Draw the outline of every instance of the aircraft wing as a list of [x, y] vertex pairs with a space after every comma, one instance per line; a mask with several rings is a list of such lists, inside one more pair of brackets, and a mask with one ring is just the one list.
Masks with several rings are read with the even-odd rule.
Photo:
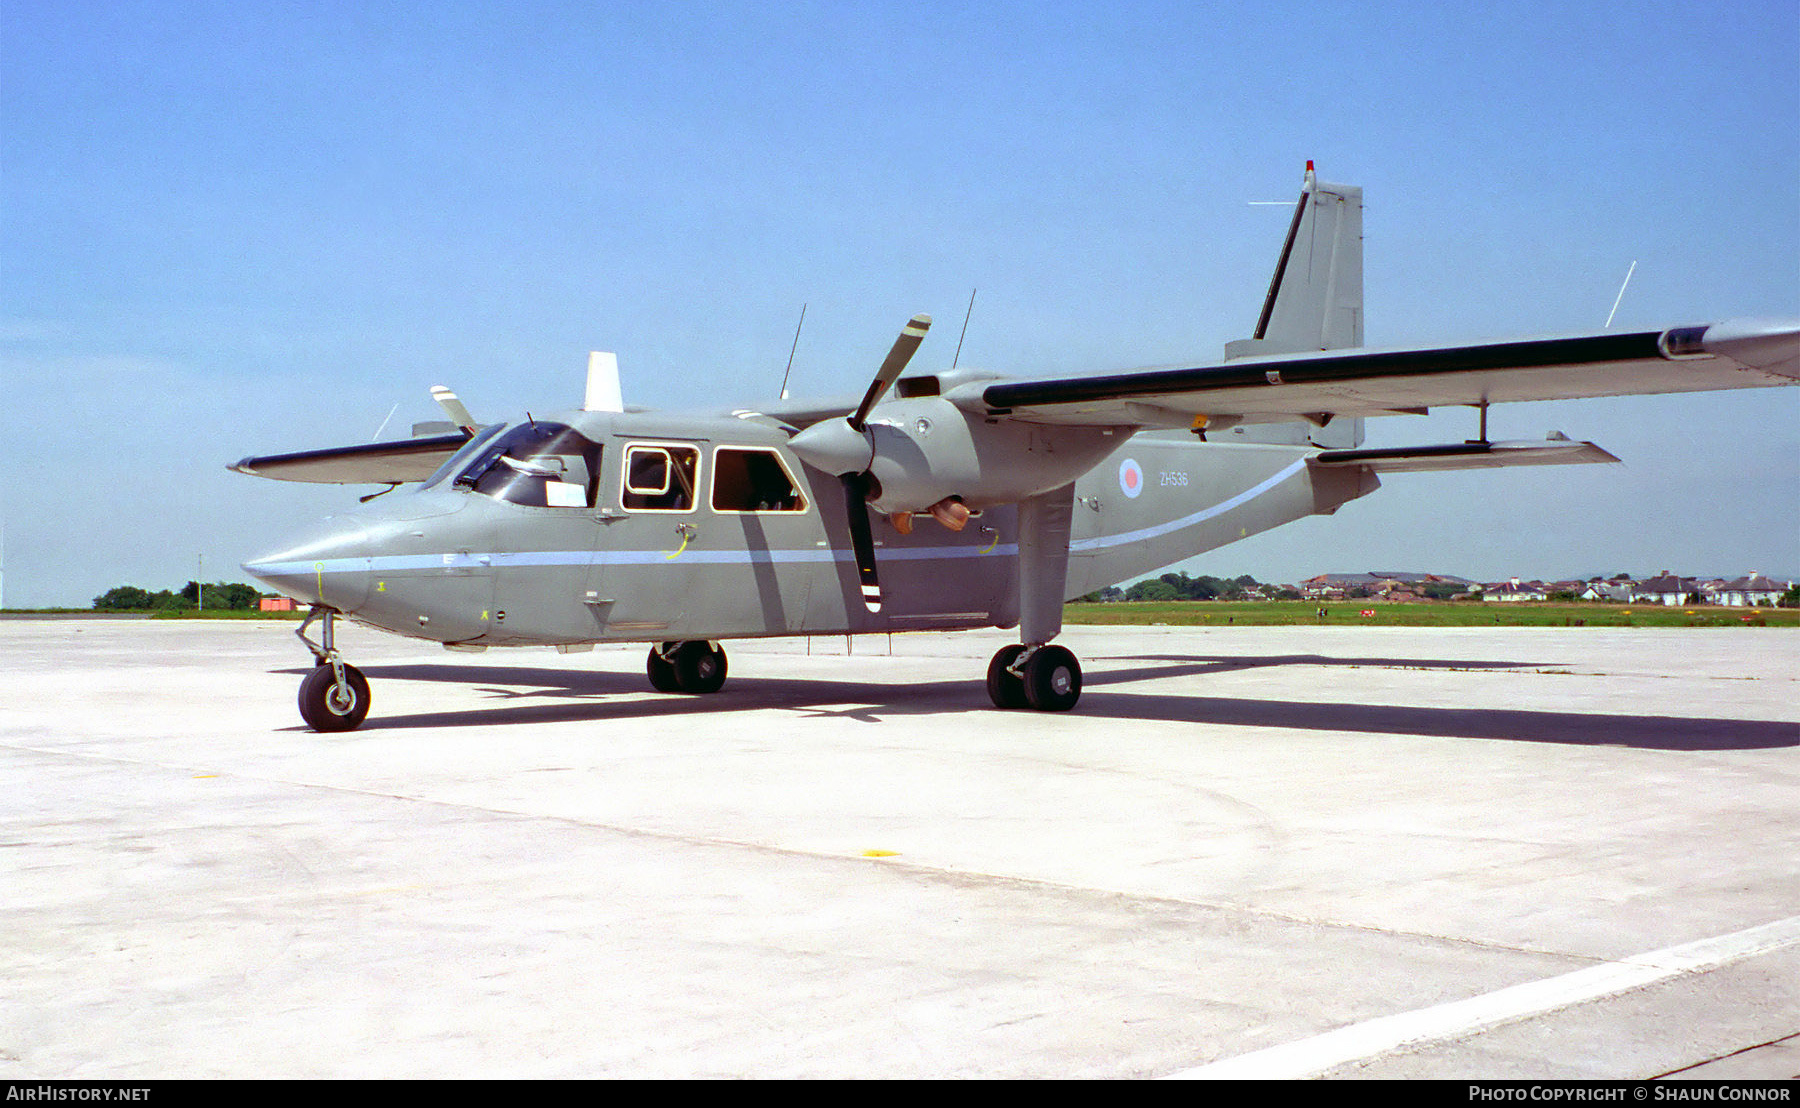
[[229, 468], [237, 472], [280, 480], [343, 484], [393, 484], [423, 481], [470, 439], [461, 431], [404, 440], [245, 458]]
[[1800, 320], [1735, 321], [1630, 334], [1614, 332], [1435, 348], [1339, 350], [1241, 358], [1210, 366], [1141, 370], [1087, 377], [1010, 380], [957, 389], [950, 398], [967, 410], [1029, 422], [1187, 427], [1201, 417], [1247, 423], [1346, 416], [1376, 416], [1440, 406], [1800, 385]]

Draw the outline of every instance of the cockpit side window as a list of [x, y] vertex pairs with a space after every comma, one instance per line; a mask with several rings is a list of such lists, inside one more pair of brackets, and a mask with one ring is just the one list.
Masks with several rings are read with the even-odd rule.
[[694, 509], [698, 476], [699, 450], [690, 446], [655, 444], [633, 444], [626, 447], [620, 506], [629, 511], [654, 511], [687, 512]]
[[775, 451], [766, 449], [720, 447], [714, 452], [712, 502], [713, 510], [723, 512], [804, 512], [808, 506]]
[[527, 420], [490, 441], [456, 476], [455, 484], [504, 501], [535, 507], [586, 508], [594, 506], [600, 466], [601, 447], [565, 424]]

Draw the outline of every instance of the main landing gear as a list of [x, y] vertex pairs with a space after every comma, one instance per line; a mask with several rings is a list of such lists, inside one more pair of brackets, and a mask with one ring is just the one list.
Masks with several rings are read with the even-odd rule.
[[652, 686], [659, 691], [671, 693], [706, 694], [717, 692], [726, 680], [728, 666], [725, 652], [717, 643], [706, 641], [663, 642], [651, 648], [647, 661], [647, 673]]
[[1068, 711], [1079, 701], [1082, 679], [1080, 664], [1072, 652], [1060, 646], [1044, 644], [1035, 645], [1013, 644], [999, 650], [990, 663], [987, 676], [987, 687], [990, 698], [996, 707], [1006, 709], [1029, 708], [1041, 711]]
[[[370, 706], [370, 693], [367, 680], [359, 670], [343, 661], [335, 648], [334, 627], [337, 612], [315, 606], [296, 633], [316, 659], [317, 666], [302, 682], [298, 697], [299, 710], [303, 720], [317, 732], [335, 732], [355, 729], [365, 720]], [[322, 620], [321, 642], [315, 643], [306, 637], [306, 631], [316, 618]]]

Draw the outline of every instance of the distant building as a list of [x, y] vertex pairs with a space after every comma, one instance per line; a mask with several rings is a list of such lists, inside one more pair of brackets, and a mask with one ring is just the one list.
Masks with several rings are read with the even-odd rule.
[[1455, 576], [1402, 571], [1398, 572], [1336, 573], [1321, 574], [1301, 582], [1297, 588], [1306, 599], [1342, 599], [1354, 595], [1393, 600], [1413, 600], [1423, 596], [1425, 585], [1442, 584], [1466, 588], [1473, 586], [1474, 582]]
[[297, 601], [289, 597], [260, 597], [257, 610], [265, 612], [282, 612], [297, 611], [299, 606]]
[[1630, 599], [1630, 603], [1647, 604], [1656, 604], [1673, 607], [1693, 602], [1691, 598], [1700, 594], [1699, 585], [1695, 579], [1681, 577], [1664, 570], [1659, 575], [1634, 585]]
[[1722, 583], [1714, 592], [1714, 602], [1721, 605], [1741, 607], [1774, 606], [1793, 583], [1777, 581], [1764, 577], [1754, 571], [1747, 576]]
[[1624, 603], [1630, 601], [1635, 583], [1628, 580], [1588, 582], [1579, 594], [1582, 600]]
[[1498, 602], [1542, 601], [1548, 599], [1549, 589], [1542, 581], [1524, 581], [1519, 578], [1513, 578], [1508, 581], [1488, 584], [1483, 587], [1481, 597], [1484, 601]]

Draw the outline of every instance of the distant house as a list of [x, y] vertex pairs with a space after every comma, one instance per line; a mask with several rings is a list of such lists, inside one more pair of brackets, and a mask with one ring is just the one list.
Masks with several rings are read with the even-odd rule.
[[1543, 601], [1548, 598], [1549, 588], [1541, 581], [1524, 581], [1519, 578], [1513, 578], [1508, 581], [1485, 585], [1481, 594], [1484, 601], [1499, 602]]
[[267, 612], [282, 612], [297, 611], [299, 606], [297, 601], [289, 597], [260, 597], [257, 610]]
[[1659, 575], [1634, 585], [1630, 599], [1630, 603], [1655, 604], [1674, 607], [1692, 602], [1690, 598], [1700, 594], [1698, 583], [1694, 579], [1680, 577], [1664, 570]]
[[1345, 574], [1327, 573], [1308, 578], [1300, 583], [1299, 587], [1305, 599], [1343, 599], [1352, 588], [1368, 588], [1376, 580], [1372, 575], [1364, 573]]
[[1367, 576], [1381, 580], [1413, 586], [1419, 586], [1429, 584], [1447, 584], [1465, 586], [1474, 585], [1472, 581], [1458, 576], [1410, 572], [1373, 572]]
[[1792, 586], [1792, 582], [1785, 582], [1769, 579], [1754, 571], [1747, 576], [1725, 582], [1714, 591], [1714, 602], [1721, 605], [1741, 607], [1774, 606], [1785, 591]]
[[1630, 602], [1635, 583], [1629, 580], [1588, 582], [1579, 594], [1582, 600], [1616, 602], [1621, 603]]
[[1306, 599], [1343, 599], [1352, 595], [1393, 600], [1410, 600], [1420, 598], [1426, 585], [1445, 584], [1467, 588], [1474, 584], [1461, 577], [1414, 572], [1370, 572], [1366, 573], [1327, 573], [1306, 579], [1297, 587]]

